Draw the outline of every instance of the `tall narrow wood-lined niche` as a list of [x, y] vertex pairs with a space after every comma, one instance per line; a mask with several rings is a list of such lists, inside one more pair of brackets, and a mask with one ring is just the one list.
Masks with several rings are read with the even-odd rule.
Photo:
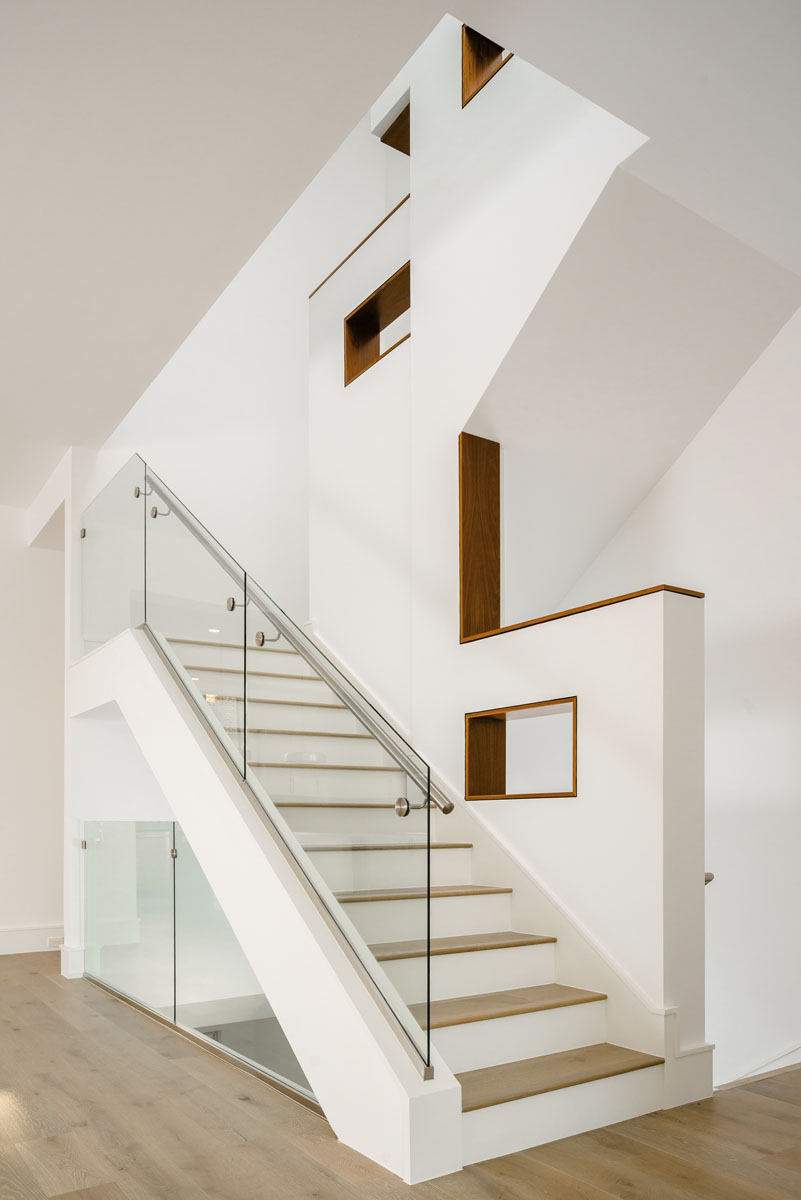
[[468, 26], [462, 26], [462, 108], [475, 97], [478, 93], [513, 56], [511, 52], [505, 55], [503, 47]]
[[345, 387], [410, 337], [407, 331], [384, 349], [382, 345], [382, 335], [409, 310], [411, 298], [410, 281], [410, 264], [408, 261], [344, 319], [344, 379]]
[[460, 532], [460, 623], [461, 639], [499, 629], [501, 622], [501, 494], [500, 443], [467, 433], [462, 433], [459, 438]]

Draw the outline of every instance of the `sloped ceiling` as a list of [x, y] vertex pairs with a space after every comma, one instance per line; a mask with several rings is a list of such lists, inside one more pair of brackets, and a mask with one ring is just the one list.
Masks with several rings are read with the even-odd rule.
[[[0, 9], [0, 200], [2, 207], [0, 405], [0, 503], [28, 503], [68, 444], [102, 442], [441, 15], [443, 7], [427, 0], [380, 6], [369, 0], [294, 0], [141, 0], [124, 6], [99, 0], [5, 0]], [[463, 0], [458, 15], [652, 137], [629, 165], [640, 178], [781, 264], [801, 271], [801, 140], [796, 136], [801, 92], [801, 6], [790, 0], [537, 0]]]
[[467, 431], [501, 442], [503, 452], [504, 498], [504, 624], [560, 608], [563, 598], [620, 525], [701, 428], [801, 302], [801, 279], [623, 170], [614, 174], [470, 418]]

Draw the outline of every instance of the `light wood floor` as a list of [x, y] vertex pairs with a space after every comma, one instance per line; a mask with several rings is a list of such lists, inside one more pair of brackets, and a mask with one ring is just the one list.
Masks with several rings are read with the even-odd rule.
[[338, 1142], [325, 1121], [82, 980], [66, 982], [58, 973], [58, 954], [0, 956], [0, 1200], [252, 1200], [394, 1200], [411, 1196], [416, 1200], [637, 1200], [801, 1198], [801, 1068], [716, 1094], [712, 1099], [512, 1155], [412, 1189]]

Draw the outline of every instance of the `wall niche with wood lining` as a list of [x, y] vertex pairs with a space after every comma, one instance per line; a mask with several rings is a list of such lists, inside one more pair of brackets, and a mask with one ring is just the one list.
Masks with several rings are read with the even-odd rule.
[[409, 314], [411, 299], [411, 281], [410, 262], [408, 262], [383, 283], [355, 309], [344, 318], [344, 383], [348, 385], [410, 337]]
[[505, 53], [504, 48], [484, 35], [464, 24], [462, 30], [462, 108], [467, 105], [513, 56], [511, 52]]
[[575, 696], [465, 714], [465, 795], [467, 800], [484, 800], [575, 797], [577, 793], [577, 700]]

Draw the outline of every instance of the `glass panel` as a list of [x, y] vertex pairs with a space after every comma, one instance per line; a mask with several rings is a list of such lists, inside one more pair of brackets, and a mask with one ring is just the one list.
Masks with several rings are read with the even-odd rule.
[[85, 827], [86, 851], [84, 857], [86, 973], [172, 1020], [174, 1016], [172, 822], [88, 822]]
[[202, 529], [154, 474], [147, 471], [149, 509], [146, 525], [146, 592], [145, 619], [150, 630], [157, 635], [183, 680], [198, 700], [208, 707], [213, 728], [243, 775], [245, 767], [245, 576], [239, 565], [211, 539], [205, 545], [199, 538]]
[[176, 825], [175, 836], [177, 855], [175, 864], [176, 930], [176, 1020], [178, 1024], [202, 1034], [267, 1072], [289, 1086], [313, 1099], [309, 1084], [289, 1043], [182, 830]]
[[82, 621], [84, 652], [89, 652], [126, 629], [139, 626], [144, 621], [143, 566], [144, 562], [145, 466], [139, 456], [134, 456], [83, 512], [81, 524], [86, 533], [81, 541], [82, 598]]

